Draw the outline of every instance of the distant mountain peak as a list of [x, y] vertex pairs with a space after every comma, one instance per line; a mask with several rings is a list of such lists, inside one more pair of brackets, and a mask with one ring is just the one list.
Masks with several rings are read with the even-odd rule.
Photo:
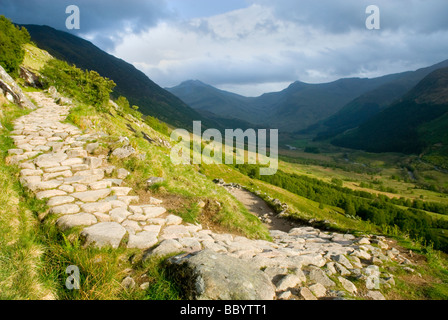
[[183, 81], [179, 86], [206, 86], [208, 87], [209, 85], [199, 80], [185, 80], [187, 81]]

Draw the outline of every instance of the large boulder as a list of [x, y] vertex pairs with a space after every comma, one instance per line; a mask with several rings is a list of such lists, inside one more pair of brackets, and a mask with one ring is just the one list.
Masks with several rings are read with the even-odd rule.
[[44, 87], [43, 86], [38, 75], [30, 70], [22, 66], [20, 66], [19, 73], [20, 77], [24, 80], [26, 85], [29, 86], [36, 88], [42, 89]]
[[182, 289], [187, 299], [192, 300], [273, 300], [275, 296], [275, 288], [267, 275], [257, 268], [240, 259], [224, 255], [219, 254], [210, 250], [205, 250], [191, 254], [186, 254], [174, 257], [167, 260], [167, 271]]
[[36, 109], [36, 107], [24, 93], [21, 89], [9, 74], [5, 71], [3, 67], [0, 66], [0, 88], [6, 96], [11, 98], [14, 102], [22, 108], [27, 109]]

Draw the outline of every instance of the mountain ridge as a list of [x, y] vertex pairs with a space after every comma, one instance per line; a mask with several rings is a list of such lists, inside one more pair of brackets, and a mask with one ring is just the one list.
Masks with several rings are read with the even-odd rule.
[[[317, 84], [311, 84], [300, 81], [293, 82], [282, 91], [265, 93], [257, 97], [247, 97], [219, 89], [198, 80], [187, 80], [177, 86], [166, 89], [181, 99], [202, 114], [214, 114], [218, 117], [230, 117], [250, 122], [255, 125], [273, 128], [278, 128], [283, 131], [290, 132], [310, 131], [309, 129], [329, 121], [356, 99], [363, 99], [364, 95], [375, 95], [375, 90], [382, 88], [387, 88], [391, 91], [390, 96], [386, 96], [382, 106], [383, 108], [405, 93], [427, 74], [416, 75], [412, 70], [401, 73], [391, 74], [375, 78], [343, 78], [332, 82]], [[390, 83], [405, 82], [414, 76], [418, 79], [413, 81], [399, 90], [390, 86]], [[382, 108], [378, 107], [378, 110], [366, 108], [371, 114], [358, 116], [360, 122], [379, 112]]]
[[[426, 76], [439, 68], [448, 67], [448, 60], [446, 60], [431, 66], [398, 74], [397, 79], [359, 97], [352, 101], [342, 108], [339, 112], [320, 123], [320, 130], [317, 134], [317, 140], [324, 140], [335, 136], [347, 130], [355, 128], [364, 122], [368, 120], [389, 106], [404, 95], [422, 80]], [[310, 131], [316, 128], [308, 128]]]
[[[411, 90], [400, 99], [354, 130], [338, 137], [332, 141], [334, 145], [373, 152], [399, 152], [407, 154], [428, 154], [447, 155], [448, 138], [445, 133], [448, 123], [447, 115], [448, 111], [448, 67], [433, 71], [421, 81]], [[428, 126], [432, 123], [438, 124], [433, 130]], [[442, 162], [443, 167], [447, 167], [446, 160]], [[439, 145], [438, 150], [433, 149], [435, 145]]]

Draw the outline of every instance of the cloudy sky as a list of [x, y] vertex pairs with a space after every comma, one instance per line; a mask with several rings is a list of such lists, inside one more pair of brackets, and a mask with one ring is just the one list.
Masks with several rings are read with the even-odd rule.
[[[65, 22], [68, 16], [64, 11], [67, 6], [73, 4], [79, 6], [81, 13], [81, 28], [76, 34], [89, 40], [104, 50], [133, 64], [162, 87], [170, 87], [190, 79], [196, 79], [223, 89], [249, 96], [256, 96], [265, 92], [280, 91], [296, 80], [312, 83], [330, 82], [344, 77], [373, 77], [391, 73], [418, 69], [448, 59], [448, 0], [192, 0], [0, 0], [0, 12], [18, 23], [44, 24], [66, 31]], [[367, 30], [366, 25], [366, 8], [373, 3], [380, 9], [380, 30]]]

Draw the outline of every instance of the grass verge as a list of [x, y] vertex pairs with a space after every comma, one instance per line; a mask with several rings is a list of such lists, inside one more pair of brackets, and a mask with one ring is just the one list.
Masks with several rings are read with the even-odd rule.
[[13, 126], [12, 121], [27, 112], [9, 104], [3, 104], [2, 109], [4, 115], [1, 119], [4, 129], [0, 131], [0, 236], [0, 300], [29, 300], [52, 299], [56, 297], [53, 290], [53, 282], [50, 277], [46, 277], [42, 271], [44, 267], [43, 254], [46, 248], [40, 241], [38, 234], [38, 223], [34, 214], [39, 208], [39, 203], [29, 200], [25, 191], [18, 181], [18, 167], [5, 165], [5, 161], [8, 154], [8, 150], [14, 148], [13, 140], [9, 138], [9, 133]]

